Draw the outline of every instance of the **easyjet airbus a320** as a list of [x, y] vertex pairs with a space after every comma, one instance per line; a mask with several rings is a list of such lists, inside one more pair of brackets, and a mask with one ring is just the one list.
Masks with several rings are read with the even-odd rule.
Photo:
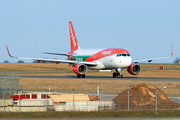
[[62, 55], [66, 56], [70, 59], [69, 60], [65, 60], [47, 59], [35, 58], [17, 57], [11, 56], [7, 46], [6, 46], [9, 56], [15, 58], [22, 59], [26, 59], [37, 60], [37, 62], [44, 61], [52, 61], [57, 63], [55, 64], [62, 63], [67, 63], [72, 65], [73, 67], [73, 72], [78, 75], [77, 76], [79, 79], [80, 77], [84, 78], [87, 71], [87, 69], [98, 70], [110, 70], [115, 69], [115, 71], [113, 74], [113, 78], [123, 78], [123, 76], [121, 73], [121, 72], [123, 69], [127, 69], [128, 72], [133, 75], [137, 75], [141, 72], [141, 68], [138, 62], [145, 61], [146, 61], [150, 62], [154, 60], [170, 58], [173, 54], [172, 49], [172, 44], [171, 47], [171, 56], [167, 57], [157, 58], [140, 60], [132, 61], [132, 58], [127, 50], [119, 48], [99, 49], [80, 49], [80, 48], [77, 41], [73, 26], [71, 21], [69, 21], [70, 42], [71, 46], [71, 52], [70, 50], [67, 54], [51, 53], [45, 52], [45, 54]]

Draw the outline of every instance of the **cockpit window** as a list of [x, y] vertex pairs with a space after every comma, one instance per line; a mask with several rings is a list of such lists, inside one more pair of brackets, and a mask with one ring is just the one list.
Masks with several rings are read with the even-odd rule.
[[130, 54], [117, 54], [116, 57], [125, 56], [130, 56]]
[[115, 57], [120, 57], [121, 55], [122, 54], [117, 54], [117, 56]]

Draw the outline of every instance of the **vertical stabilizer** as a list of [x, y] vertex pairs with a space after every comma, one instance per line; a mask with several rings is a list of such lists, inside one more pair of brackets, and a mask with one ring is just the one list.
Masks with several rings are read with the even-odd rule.
[[75, 50], [79, 49], [79, 47], [76, 37], [74, 29], [72, 23], [72, 21], [69, 21], [69, 28], [70, 36], [71, 50]]

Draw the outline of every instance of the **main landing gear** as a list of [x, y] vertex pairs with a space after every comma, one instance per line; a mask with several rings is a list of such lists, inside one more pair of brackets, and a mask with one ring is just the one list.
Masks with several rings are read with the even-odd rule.
[[117, 78], [115, 77], [119, 78], [123, 78], [123, 75], [121, 73], [122, 68], [121, 70], [120, 68], [115, 70], [117, 71], [113, 73], [113, 78]]
[[77, 75], [77, 78], [82, 78], [80, 77], [85, 78], [85, 74], [83, 75]]

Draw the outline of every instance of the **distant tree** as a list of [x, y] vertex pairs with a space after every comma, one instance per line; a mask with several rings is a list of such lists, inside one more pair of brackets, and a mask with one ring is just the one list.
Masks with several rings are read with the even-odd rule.
[[6, 60], [2, 63], [8, 63], [10, 62]]
[[179, 57], [175, 59], [174, 63], [179, 63], [180, 61], [180, 57]]
[[34, 60], [33, 63], [50, 63], [47, 61], [43, 61], [37, 62], [37, 60]]
[[37, 63], [37, 60], [34, 60], [33, 63]]
[[18, 61], [16, 62], [18, 63], [24, 63], [24, 61], [20, 60]]

